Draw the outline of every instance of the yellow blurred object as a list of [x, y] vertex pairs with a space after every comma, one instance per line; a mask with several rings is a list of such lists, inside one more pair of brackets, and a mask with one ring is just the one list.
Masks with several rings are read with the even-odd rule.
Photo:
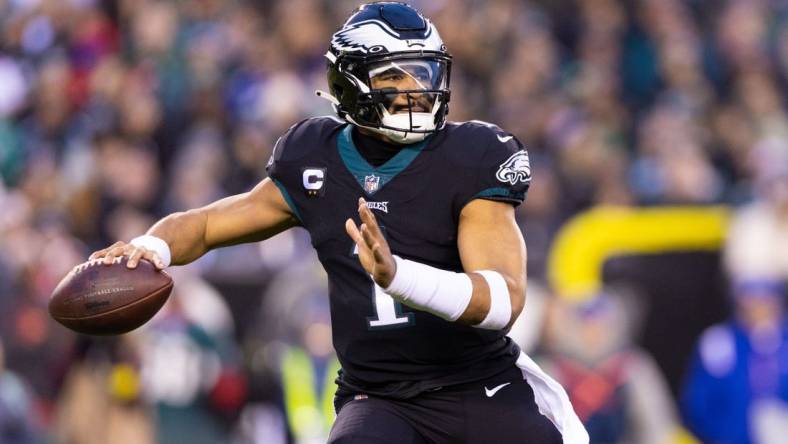
[[[115, 379], [120, 383], [125, 379], [126, 383], [119, 386], [129, 387], [128, 379], [137, 380], [134, 368], [128, 365], [110, 366], [103, 363], [94, 363], [78, 362], [71, 368], [66, 376], [56, 409], [52, 433], [56, 443], [83, 444], [156, 444], [154, 424], [147, 406], [140, 404], [129, 404], [117, 402], [116, 392], [112, 387]], [[105, 381], [105, 384], [97, 384], [96, 381]]]
[[125, 364], [115, 364], [112, 368], [109, 377], [109, 393], [116, 399], [124, 401], [132, 401], [138, 399], [140, 388], [140, 382], [138, 373], [131, 365]]
[[678, 428], [674, 433], [674, 435], [671, 441], [671, 444], [701, 444], [699, 440], [698, 440], [689, 432], [683, 428]]
[[703, 251], [719, 249], [724, 239], [730, 217], [730, 209], [724, 206], [687, 207], [660, 207], [642, 208], [620, 207], [598, 207], [577, 215], [563, 226], [558, 233], [549, 253], [548, 264], [548, 275], [551, 285], [558, 295], [573, 300], [581, 300], [594, 294], [601, 288], [602, 268], [606, 260], [619, 255], [661, 253], [679, 251]]
[[288, 347], [284, 354], [281, 366], [285, 399], [285, 407], [290, 428], [297, 440], [322, 439], [326, 438], [335, 418], [333, 406], [333, 399], [337, 388], [334, 382], [340, 366], [336, 357], [332, 357], [326, 370], [322, 393], [317, 393], [315, 371], [309, 356], [303, 349], [296, 347]]

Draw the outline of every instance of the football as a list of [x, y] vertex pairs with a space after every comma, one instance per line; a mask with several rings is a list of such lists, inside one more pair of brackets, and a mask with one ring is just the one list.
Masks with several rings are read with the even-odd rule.
[[158, 270], [149, 262], [142, 259], [134, 270], [126, 267], [126, 257], [118, 257], [109, 265], [105, 265], [102, 259], [93, 260], [78, 265], [62, 279], [53, 292], [49, 304], [50, 315], [58, 322], [71, 330], [88, 335], [116, 335], [126, 333], [144, 324], [155, 315], [167, 300], [173, 288], [173, 280], [167, 273]]

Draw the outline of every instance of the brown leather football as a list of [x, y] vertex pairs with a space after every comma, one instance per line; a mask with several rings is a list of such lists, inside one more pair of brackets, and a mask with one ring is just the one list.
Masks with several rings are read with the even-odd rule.
[[56, 321], [70, 329], [80, 333], [92, 335], [116, 335], [126, 333], [144, 324], [155, 315], [167, 300], [173, 288], [173, 280], [167, 273], [158, 270], [149, 262], [141, 260], [135, 269], [127, 269], [126, 264], [126, 257], [118, 258], [110, 265], [104, 265], [101, 259], [86, 262], [75, 267], [56, 287], [49, 302], [49, 313]]

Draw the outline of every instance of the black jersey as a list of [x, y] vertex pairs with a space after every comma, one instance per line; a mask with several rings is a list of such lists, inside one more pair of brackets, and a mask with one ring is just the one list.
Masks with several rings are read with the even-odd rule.
[[497, 199], [517, 205], [524, 200], [530, 181], [530, 167], [527, 154], [517, 139], [494, 126], [483, 122], [450, 123], [421, 143], [406, 146], [390, 160], [376, 168], [370, 166], [358, 152], [352, 140], [353, 126], [329, 117], [307, 119], [293, 126], [277, 143], [267, 169], [304, 228], [308, 230], [312, 243], [328, 275], [334, 346], [343, 367], [338, 382], [341, 390], [401, 398], [406, 398], [437, 387], [479, 380], [494, 375], [513, 365], [519, 353], [517, 346], [501, 331], [486, 330], [446, 321], [434, 315], [399, 304], [375, 285], [358, 260], [354, 241], [346, 234], [344, 223], [350, 217], [360, 224], [357, 209], [359, 197], [364, 197], [373, 211], [388, 241], [393, 254], [444, 270], [463, 272], [457, 244], [459, 215], [464, 206], [476, 198]]

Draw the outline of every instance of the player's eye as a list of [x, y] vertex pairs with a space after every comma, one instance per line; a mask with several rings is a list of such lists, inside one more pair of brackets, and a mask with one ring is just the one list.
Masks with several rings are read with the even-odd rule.
[[380, 81], [401, 81], [404, 77], [403, 73], [396, 71], [387, 71], [377, 76], [376, 79]]

